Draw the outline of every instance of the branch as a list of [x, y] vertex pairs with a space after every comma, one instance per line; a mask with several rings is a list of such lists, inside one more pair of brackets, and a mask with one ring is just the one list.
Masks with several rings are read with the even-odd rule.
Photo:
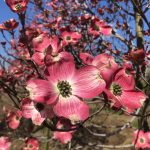
[[113, 149], [118, 149], [125, 148], [134, 147], [134, 145], [133, 144], [119, 145], [103, 145], [99, 144], [95, 146], [100, 147]]
[[[103, 134], [92, 132], [90, 129], [86, 128], [85, 128], [89, 133], [95, 136], [100, 137], [108, 137], [120, 132], [127, 128], [131, 127], [131, 123], [135, 120], [136, 116], [134, 116], [129, 120], [131, 121], [129, 121], [118, 129], [117, 130], [110, 133], [101, 133]], [[138, 114], [140, 111], [140, 109], [138, 109], [135, 114]]]
[[[146, 17], [144, 13], [138, 5], [137, 5], [135, 0], [131, 0], [131, 1], [136, 9], [137, 9], [138, 12], [144, 20], [147, 25], [149, 28], [150, 30], [150, 26], [149, 22]], [[137, 3], [138, 3], [138, 2], [137, 1]]]
[[133, 17], [134, 15], [134, 14], [124, 9], [122, 6], [118, 5], [119, 4], [113, 1], [114, 5], [118, 7], [118, 8], [122, 10], [129, 15]]
[[128, 46], [129, 50], [131, 49], [135, 49], [136, 48], [132, 45], [130, 45], [128, 41], [123, 37], [119, 34], [117, 33], [113, 30], [112, 29], [112, 34], [117, 38]]

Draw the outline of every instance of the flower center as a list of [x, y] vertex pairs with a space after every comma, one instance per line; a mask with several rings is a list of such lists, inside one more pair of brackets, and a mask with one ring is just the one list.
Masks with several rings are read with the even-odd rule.
[[94, 28], [93, 26], [94, 30], [99, 31], [99, 26], [95, 25], [94, 24]]
[[6, 28], [10, 28], [11, 27], [11, 23], [7, 21], [4, 23], [4, 25]]
[[28, 148], [32, 149], [33, 147], [33, 145], [32, 144], [28, 144]]
[[19, 3], [15, 5], [16, 10], [21, 10], [22, 8], [21, 4]]
[[44, 110], [44, 105], [40, 103], [37, 103], [36, 106], [37, 110], [40, 111]]
[[120, 85], [115, 83], [113, 83], [110, 88], [110, 89], [115, 96], [120, 96], [122, 94], [122, 90]]
[[72, 95], [72, 91], [71, 93], [72, 89], [71, 86], [68, 81], [59, 81], [57, 85], [58, 88], [60, 93], [63, 97], [70, 97], [68, 96]]
[[66, 40], [70, 41], [68, 40], [71, 40], [71, 38], [72, 37], [68, 36], [67, 35]]
[[144, 139], [142, 138], [140, 138], [140, 143], [144, 143]]
[[20, 117], [18, 116], [16, 116], [16, 120], [20, 120]]

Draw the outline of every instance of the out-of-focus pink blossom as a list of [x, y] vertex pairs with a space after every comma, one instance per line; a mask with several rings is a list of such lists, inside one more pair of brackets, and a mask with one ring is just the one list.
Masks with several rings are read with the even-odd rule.
[[99, 19], [94, 17], [91, 22], [91, 25], [89, 29], [89, 33], [95, 36], [99, 36], [100, 34], [101, 33], [106, 36], [109, 36], [110, 35], [112, 31], [112, 27], [106, 24], [103, 20], [99, 20]]
[[9, 138], [5, 136], [1, 136], [0, 139], [0, 149], [3, 150], [10, 150], [11, 143]]
[[2, 24], [0, 24], [0, 30], [8, 30], [9, 31], [14, 29], [17, 28], [19, 23], [18, 22], [17, 23], [15, 19], [11, 19], [6, 21]]
[[67, 31], [63, 31], [61, 35], [63, 40], [62, 45], [63, 46], [68, 45], [69, 43], [72, 44], [70, 43], [75, 44], [76, 44], [81, 37], [81, 34], [77, 33], [79, 32]]
[[139, 49], [135, 50], [131, 50], [129, 54], [128, 58], [134, 62], [134, 63], [138, 63], [139, 64], [143, 63], [146, 55], [145, 54], [144, 49]]
[[29, 138], [25, 141], [25, 145], [23, 146], [22, 150], [39, 150], [39, 141], [35, 138], [29, 137], [31, 138]]
[[[57, 124], [56, 126], [58, 130], [59, 129], [66, 130], [66, 133], [65, 131], [61, 132], [62, 131], [55, 131], [53, 134], [53, 139], [56, 139], [60, 141], [61, 143], [66, 144], [71, 141], [72, 137], [72, 134], [76, 131], [72, 130], [71, 129], [76, 127], [74, 126], [72, 126], [69, 121], [64, 119], [60, 119]], [[70, 128], [70, 131], [69, 130]]]
[[63, 18], [59, 16], [59, 18], [58, 16], [55, 20], [51, 21], [51, 19], [48, 23], [44, 23], [43, 26], [47, 28], [49, 28], [55, 30], [59, 28], [59, 25], [62, 19]]
[[26, 10], [28, 2], [30, 1], [28, 0], [4, 0], [6, 3], [10, 8], [13, 12], [18, 13], [24, 12]]
[[10, 112], [8, 115], [6, 121], [7, 119], [7, 122], [8, 126], [12, 129], [17, 129], [18, 128], [20, 124], [20, 120], [22, 116], [22, 115], [21, 111], [16, 111], [18, 112]]

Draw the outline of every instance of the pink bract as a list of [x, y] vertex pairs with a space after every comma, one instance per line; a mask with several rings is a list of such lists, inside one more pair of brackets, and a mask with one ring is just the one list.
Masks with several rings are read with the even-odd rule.
[[80, 53], [80, 58], [82, 59], [83, 63], [88, 65], [92, 65], [98, 68], [102, 77], [106, 82], [107, 83], [109, 83], [111, 80], [114, 74], [118, 69], [119, 68], [118, 64], [117, 64], [112, 56], [108, 54], [104, 53], [97, 55], [94, 59], [94, 57], [87, 53]]
[[30, 94], [29, 95], [30, 99], [31, 99], [37, 102], [44, 102], [48, 100], [51, 93], [50, 90], [51, 86], [50, 83], [45, 80], [37, 79], [34, 80], [33, 78], [31, 81], [30, 79], [27, 83], [27, 87], [26, 87]]
[[41, 34], [34, 38], [33, 41], [33, 47], [34, 51], [42, 52], [46, 51], [44, 50], [47, 49], [50, 44], [50, 39], [49, 35], [45, 33], [41, 33]]
[[63, 51], [61, 52], [60, 52], [56, 55], [52, 55], [53, 51], [52, 53], [48, 53], [45, 58], [45, 62], [46, 66], [49, 66], [54, 64], [57, 63], [69, 62], [72, 61], [73, 63], [74, 59], [73, 57], [70, 53]]
[[87, 65], [88, 65], [92, 64], [94, 57], [88, 53], [80, 53], [79, 56], [83, 63]]
[[66, 144], [71, 141], [72, 137], [72, 134], [69, 132], [54, 132], [53, 135], [53, 139], [56, 139], [60, 141], [61, 143]]
[[[66, 144], [71, 141], [72, 137], [72, 134], [76, 131], [68, 131], [64, 132], [63, 130], [63, 132], [59, 131], [55, 131], [53, 134], [53, 139], [56, 139], [60, 141], [61, 143]], [[57, 124], [57, 126], [56, 124], [57, 129], [66, 129], [67, 130], [72, 129], [73, 126], [71, 125], [69, 121], [64, 119], [60, 119]]]
[[50, 45], [50, 41], [51, 41], [49, 36], [47, 35], [49, 34], [43, 33], [37, 36], [37, 37], [33, 39], [33, 45], [34, 53], [32, 57], [33, 60], [39, 65], [44, 65], [44, 59], [48, 49]]
[[25, 98], [27, 99], [23, 99], [22, 101], [22, 105], [21, 108], [23, 117], [28, 119], [30, 118], [32, 120], [33, 124], [37, 125], [41, 125], [46, 118], [47, 118], [51, 119], [54, 115], [53, 111], [52, 110], [51, 106], [44, 106], [44, 105], [39, 103], [35, 104], [34, 103], [34, 102], [29, 99]]

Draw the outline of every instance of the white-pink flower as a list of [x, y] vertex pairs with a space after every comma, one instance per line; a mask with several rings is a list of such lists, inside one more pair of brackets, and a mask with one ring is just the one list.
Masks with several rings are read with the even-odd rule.
[[135, 146], [135, 147], [137, 150], [141, 148], [143, 149], [148, 148], [150, 148], [150, 141], [149, 136], [150, 138], [149, 134], [150, 136], [150, 132], [145, 132], [145, 133], [141, 130], [136, 130], [134, 133], [134, 138], [132, 142]]
[[128, 113], [130, 113], [134, 111], [142, 106], [147, 97], [144, 93], [144, 92], [139, 91], [135, 90], [135, 84], [134, 77], [127, 68], [122, 68], [118, 70], [112, 79], [112, 80], [107, 86], [105, 90], [105, 92], [107, 95], [108, 99], [112, 101], [112, 106], [119, 108], [124, 107]]
[[106, 85], [105, 81], [104, 81], [100, 75], [99, 71], [96, 67], [92, 66], [87, 66], [83, 67], [78, 70], [75, 67], [74, 63], [70, 62], [66, 63], [62, 63], [57, 63], [47, 68], [47, 72], [49, 73], [49, 76], [46, 76], [48, 81], [39, 79], [35, 80], [30, 80], [27, 84], [27, 89], [29, 90], [30, 94], [30, 98], [35, 101], [39, 101], [44, 103], [53, 105], [53, 109], [55, 114], [58, 116], [67, 118], [73, 121], [85, 120], [88, 116], [89, 115], [89, 111], [88, 107], [84, 102], [79, 99], [84, 98], [92, 98], [102, 93]]

